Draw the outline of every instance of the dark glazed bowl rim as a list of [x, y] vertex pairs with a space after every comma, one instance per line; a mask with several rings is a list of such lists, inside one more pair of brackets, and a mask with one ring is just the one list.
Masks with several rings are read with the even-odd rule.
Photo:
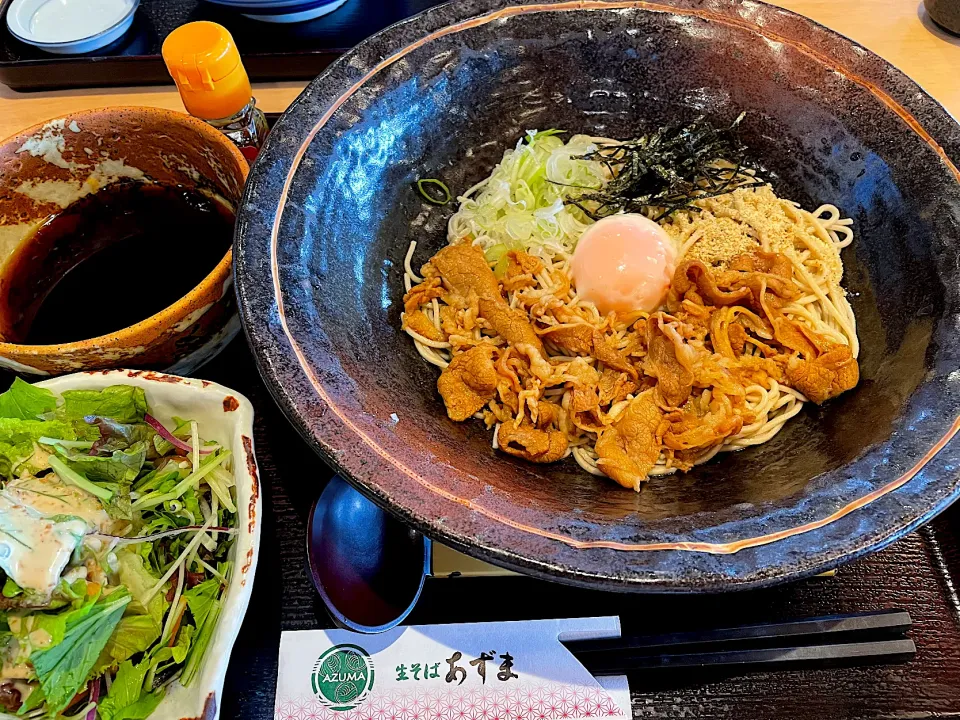
[[[247, 183], [236, 232], [237, 281], [241, 318], [263, 376], [276, 401], [303, 437], [336, 471], [357, 489], [427, 535], [477, 557], [531, 575], [588, 587], [622, 591], [695, 592], [754, 588], [814, 575], [886, 546], [932, 518], [960, 496], [960, 485], [948, 495], [898, 519], [895, 528], [875, 526], [841, 539], [814, 537], [823, 529], [907, 484], [960, 432], [960, 418], [956, 418], [947, 431], [911, 469], [876, 490], [819, 519], [785, 531], [723, 543], [679, 542], [636, 544], [602, 541], [583, 541], [523, 525], [488, 511], [477, 501], [452, 496], [363, 436], [345, 413], [331, 403], [286, 325], [276, 257], [276, 242], [287, 193], [308, 145], [342, 104], [378, 72], [406, 54], [436, 38], [497, 19], [525, 13], [628, 9], [686, 16], [737, 27], [776, 42], [785, 43], [868, 90], [938, 154], [943, 164], [960, 183], [960, 175], [953, 158], [960, 158], [960, 127], [944, 108], [899, 70], [858, 44], [798, 14], [759, 2], [708, 2], [697, 0], [585, 0], [579, 1], [481, 0], [438, 6], [379, 32], [346, 54], [310, 84], [280, 120], [279, 130], [300, 140], [292, 146], [271, 135]], [[616, 562], [585, 561], [576, 568], [511, 550], [524, 532], [592, 554], [643, 551], [674, 553], [706, 553], [728, 559], [723, 574], [669, 571], [655, 574], [616, 574]], [[736, 553], [801, 535], [822, 541], [789, 563], [763, 565]], [[402, 475], [422, 486], [424, 494], [434, 494], [430, 515], [405, 506], [390, 494], [390, 480], [400, 481]], [[462, 508], [500, 525], [496, 544], [472, 539]], [[268, 221], [259, 223], [250, 210], [260, 198], [280, 199], [278, 207], [267, 211]], [[307, 409], [322, 407], [321, 420], [309, 423]], [[349, 67], [355, 83], [340, 80], [336, 72]], [[801, 40], [777, 30], [794, 30], [803, 27]], [[339, 434], [351, 436], [351, 442], [336, 446]], [[421, 39], [404, 44], [403, 38], [413, 33]], [[924, 127], [935, 127], [939, 143]], [[392, 479], [371, 474], [387, 470]]]

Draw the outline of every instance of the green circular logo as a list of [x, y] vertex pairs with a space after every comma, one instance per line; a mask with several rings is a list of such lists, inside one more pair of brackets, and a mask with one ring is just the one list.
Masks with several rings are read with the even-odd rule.
[[357, 645], [341, 644], [331, 648], [321, 655], [314, 664], [311, 679], [313, 691], [320, 702], [326, 706], [338, 711], [350, 710], [360, 705], [370, 693], [374, 684], [374, 670], [373, 661], [365, 650]]

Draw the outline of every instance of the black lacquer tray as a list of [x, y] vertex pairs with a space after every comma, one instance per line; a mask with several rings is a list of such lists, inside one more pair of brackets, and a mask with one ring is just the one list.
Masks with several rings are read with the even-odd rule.
[[[960, 584], [960, 506], [954, 506], [926, 526], [884, 550], [840, 568], [835, 577], [816, 578], [756, 591], [701, 595], [629, 595], [586, 590], [520, 577], [428, 579], [420, 602], [406, 623], [422, 624], [619, 615], [625, 633], [653, 633], [745, 624], [894, 607], [907, 609], [915, 622], [909, 635], [917, 645], [916, 659], [905, 665], [797, 670], [726, 676], [695, 671], [664, 677], [636, 674], [630, 677], [634, 717], [772, 720], [875, 720], [879, 718], [927, 718], [960, 716], [960, 605], [956, 589]], [[247, 395], [255, 407], [255, 439], [264, 509], [261, 552], [250, 605], [235, 645], [225, 684], [220, 718], [234, 720], [268, 720], [273, 719], [280, 632], [334, 627], [309, 579], [304, 545], [309, 509], [331, 473], [281, 414], [263, 383], [242, 335], [197, 374]], [[13, 375], [0, 371], [0, 389], [8, 387]]]
[[[832, 720], [949, 717], [960, 715], [960, 607], [956, 591], [960, 578], [960, 506], [955, 506], [926, 526], [884, 550], [840, 568], [835, 577], [815, 578], [762, 590], [722, 594], [671, 596], [613, 594], [558, 585], [523, 577], [428, 579], [419, 604], [406, 623], [420, 624], [607, 615], [619, 615], [625, 632], [635, 634], [716, 627], [899, 607], [908, 610], [915, 622], [910, 634], [917, 646], [916, 659], [905, 665], [800, 670], [727, 677], [694, 671], [665, 679], [641, 675], [630, 676], [634, 717], [776, 720]], [[261, 554], [250, 607], [232, 654], [220, 717], [235, 720], [266, 720], [273, 718], [280, 631], [334, 627], [309, 580], [304, 543], [309, 509], [330, 473], [285, 419], [263, 384], [245, 341], [241, 336], [198, 374], [244, 393], [256, 407], [255, 442], [264, 496], [264, 519]]]
[[163, 84], [171, 82], [160, 55], [163, 39], [176, 27], [193, 20], [211, 20], [221, 23], [231, 31], [241, 51], [247, 71], [252, 80], [312, 79], [336, 57], [368, 36], [385, 27], [438, 3], [442, 0], [350, 0], [337, 10], [313, 21], [289, 25], [272, 24], [249, 20], [239, 13], [199, 0], [142, 0], [131, 30], [115, 43], [89, 54], [74, 56], [51, 55], [19, 41], [10, 34], [6, 25], [6, 11], [10, 0], [0, 0], [0, 82], [16, 90], [32, 90], [83, 87]]

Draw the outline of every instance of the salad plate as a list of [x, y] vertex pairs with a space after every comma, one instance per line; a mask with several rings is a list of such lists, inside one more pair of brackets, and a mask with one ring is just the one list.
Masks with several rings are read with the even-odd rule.
[[253, 440], [253, 408], [246, 398], [219, 384], [148, 371], [112, 370], [72, 374], [30, 385], [19, 380], [0, 397], [0, 564], [4, 577], [0, 598], [4, 666], [0, 689], [0, 718], [61, 713], [88, 719], [213, 720], [218, 717], [226, 668], [250, 598], [259, 548], [261, 504]]

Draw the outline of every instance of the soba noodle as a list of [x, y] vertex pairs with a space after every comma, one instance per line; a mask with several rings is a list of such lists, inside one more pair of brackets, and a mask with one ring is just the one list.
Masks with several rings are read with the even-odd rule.
[[[859, 351], [854, 313], [840, 284], [842, 277], [841, 249], [853, 242], [852, 219], [842, 218], [839, 208], [826, 203], [810, 213], [795, 202], [777, 197], [769, 185], [748, 188], [696, 202], [699, 211], [681, 210], [660, 222], [676, 245], [677, 264], [690, 257], [718, 266], [731, 258], [732, 250], [724, 256], [722, 231], [727, 232], [731, 243], [789, 257], [800, 294], [780, 310], [788, 319], [801, 323], [832, 342], [848, 346], [856, 359]], [[539, 234], [538, 242], [524, 244], [524, 249], [542, 262], [543, 268], [535, 277], [536, 285], [504, 292], [509, 307], [522, 308], [521, 295], [528, 305], [532, 298], [577, 309], [595, 327], [611, 330], [620, 350], [627, 345], [630, 326], [646, 312], [616, 319], [615, 326], [593, 304], [580, 298], [570, 280], [572, 255], [578, 238], [593, 222], [565, 200], [573, 191], [569, 187], [586, 173], [601, 183], [610, 180], [610, 173], [598, 164], [593, 168], [576, 167], [581, 177], [573, 178], [563, 159], [583, 155], [586, 149], [611, 140], [574, 136], [561, 152], [555, 148], [547, 162], [547, 176], [556, 187], [556, 199], [535, 221]], [[802, 409], [807, 398], [799, 391], [769, 377], [767, 385], [755, 384], [745, 387], [745, 405], [753, 421], [692, 459], [693, 465], [706, 462], [718, 454], [768, 442]], [[498, 180], [496, 172], [458, 197], [459, 209], [448, 222], [448, 240], [451, 245], [470, 241], [490, 253], [502, 240], [485, 232], [476, 219], [481, 195]], [[455, 353], [485, 342], [503, 346], [503, 338], [492, 336], [477, 324], [468, 335], [449, 338], [447, 342], [430, 339], [406, 326], [420, 355], [429, 363], [446, 369]], [[572, 455], [581, 468], [595, 475], [604, 475], [598, 464], [597, 435], [567, 421], [560, 421], [568, 441], [566, 456]], [[551, 333], [570, 326], [547, 316], [539, 319], [548, 325], [539, 330], [549, 364], [574, 361], [574, 357], [551, 342]], [[412, 268], [418, 244], [412, 241], [404, 259], [404, 287], [408, 291], [423, 280]], [[557, 402], [566, 412], [574, 390], [567, 385], [547, 388], [539, 397]], [[441, 305], [435, 297], [421, 308], [435, 328], [441, 329]], [[677, 470], [667, 453], [662, 453], [649, 475], [667, 474]], [[607, 415], [615, 421], [633, 396], [611, 406]], [[520, 394], [520, 416], [526, 402], [538, 400]], [[518, 216], [516, 231], [524, 234], [523, 216]], [[757, 346], [748, 344], [745, 354], [759, 354]], [[709, 403], [709, 387], [700, 402]], [[496, 449], [498, 434], [495, 430], [492, 442]], [[658, 212], [652, 208], [648, 217], [654, 218]], [[485, 418], [483, 409], [474, 417]]]

